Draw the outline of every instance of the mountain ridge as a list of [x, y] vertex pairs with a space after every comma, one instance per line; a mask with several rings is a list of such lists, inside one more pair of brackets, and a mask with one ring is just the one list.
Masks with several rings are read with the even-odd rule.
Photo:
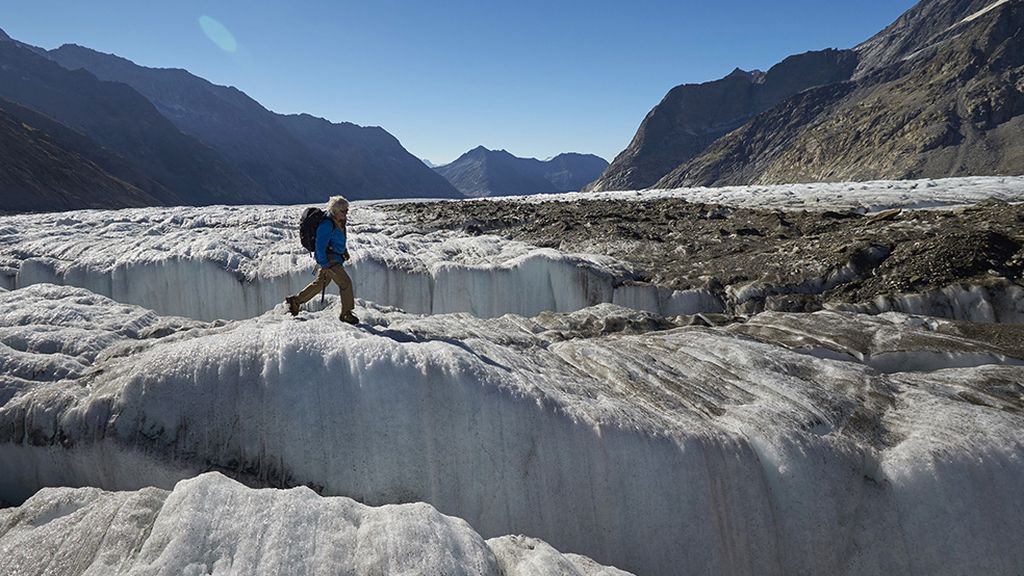
[[546, 161], [530, 158], [519, 158], [504, 150], [490, 150], [481, 145], [464, 153], [451, 163], [433, 169], [450, 181], [461, 193], [468, 197], [500, 196], [566, 192], [579, 190], [607, 166], [607, 162], [596, 155], [570, 152], [559, 154]]
[[857, 61], [855, 53], [849, 50], [828, 49], [789, 56], [765, 72], [736, 70], [721, 79], [699, 84], [685, 84], [674, 87], [645, 117], [628, 147], [616, 157], [600, 178], [588, 185], [586, 190], [636, 189], [650, 186], [678, 165], [699, 154], [717, 139], [738, 128], [755, 116], [798, 92], [819, 85], [847, 79], [853, 74]]
[[[314, 201], [331, 194], [343, 193], [353, 199], [388, 197], [456, 197], [459, 193], [454, 188], [407, 152], [395, 138], [380, 127], [366, 127], [317, 119], [335, 127], [326, 131], [321, 125], [315, 142], [303, 140], [311, 126], [305, 116], [273, 113], [238, 88], [218, 85], [180, 68], [152, 68], [138, 65], [126, 58], [71, 44], [47, 52], [48, 57], [68, 69], [85, 68], [102, 79], [123, 82], [137, 90], [179, 129], [212, 147], [271, 192], [274, 200], [283, 203]], [[361, 144], [369, 144], [374, 152], [361, 148]]]

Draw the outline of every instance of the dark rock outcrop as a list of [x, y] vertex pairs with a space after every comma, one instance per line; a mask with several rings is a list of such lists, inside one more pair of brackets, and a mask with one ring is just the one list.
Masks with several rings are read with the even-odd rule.
[[102, 79], [127, 84], [142, 94], [181, 131], [198, 139], [215, 150], [266, 190], [274, 202], [291, 203], [318, 201], [331, 194], [346, 194], [350, 199], [432, 197], [457, 197], [456, 190], [402, 147], [398, 140], [379, 127], [362, 127], [348, 123], [336, 124], [304, 114], [287, 116], [273, 113], [236, 88], [220, 86], [180, 69], [157, 69], [140, 66], [126, 59], [75, 45], [66, 45], [48, 52], [48, 57], [68, 69], [85, 69]]
[[649, 187], [682, 163], [700, 154], [714, 141], [741, 126], [757, 114], [769, 109], [785, 99], [809, 88], [847, 80], [851, 77], [857, 65], [857, 55], [851, 50], [824, 50], [789, 57], [773, 67], [766, 73], [737, 70], [722, 79], [702, 84], [675, 86], [647, 116], [627, 149], [620, 153], [600, 178], [588, 186], [588, 190], [637, 189]]
[[[699, 156], [683, 164], [655, 184], [659, 189], [686, 186], [913, 178], [1023, 173], [1024, 165], [1024, 3], [1017, 1], [998, 4], [978, 16], [979, 2], [935, 1], [920, 4], [902, 18], [893, 38], [877, 37], [864, 45], [875, 65], [856, 80], [813, 89], [787, 100], [716, 142]], [[911, 15], [942, 13], [942, 22], [955, 22], [937, 33], [929, 26], [916, 26]]]
[[517, 195], [577, 191], [607, 168], [607, 162], [597, 156], [573, 153], [561, 154], [547, 161], [517, 157], [504, 150], [493, 151], [481, 146], [467, 152], [451, 163], [434, 169], [465, 195], [471, 197]]

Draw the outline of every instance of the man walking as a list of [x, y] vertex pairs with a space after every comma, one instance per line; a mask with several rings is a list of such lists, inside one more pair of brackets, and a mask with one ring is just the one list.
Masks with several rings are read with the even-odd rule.
[[346, 223], [349, 204], [343, 196], [332, 196], [326, 204], [326, 216], [316, 229], [314, 256], [320, 268], [315, 279], [298, 294], [286, 298], [289, 312], [294, 316], [298, 314], [300, 306], [311, 299], [332, 281], [339, 286], [342, 308], [339, 320], [354, 325], [360, 321], [353, 313], [354, 305], [354, 294], [351, 280], [342, 265], [349, 257], [346, 247]]

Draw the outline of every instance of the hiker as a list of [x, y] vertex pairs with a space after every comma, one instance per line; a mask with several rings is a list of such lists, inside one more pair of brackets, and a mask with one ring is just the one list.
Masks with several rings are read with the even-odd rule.
[[286, 298], [287, 309], [293, 316], [298, 314], [300, 306], [311, 299], [332, 281], [339, 286], [342, 308], [339, 320], [354, 325], [360, 321], [353, 313], [354, 305], [354, 294], [351, 280], [343, 266], [343, 261], [350, 259], [346, 247], [346, 222], [349, 204], [343, 196], [332, 196], [327, 202], [325, 215], [317, 209], [310, 208], [302, 217], [305, 222], [308, 213], [317, 213], [323, 218], [315, 230], [315, 245], [314, 256], [319, 268], [315, 279], [298, 294]]

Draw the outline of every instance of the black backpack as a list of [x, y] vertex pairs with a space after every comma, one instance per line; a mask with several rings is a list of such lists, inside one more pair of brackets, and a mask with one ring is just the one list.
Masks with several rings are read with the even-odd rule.
[[321, 208], [311, 207], [304, 210], [300, 218], [299, 225], [299, 234], [301, 243], [304, 249], [310, 252], [315, 252], [316, 236], [316, 231], [319, 226], [327, 216]]

